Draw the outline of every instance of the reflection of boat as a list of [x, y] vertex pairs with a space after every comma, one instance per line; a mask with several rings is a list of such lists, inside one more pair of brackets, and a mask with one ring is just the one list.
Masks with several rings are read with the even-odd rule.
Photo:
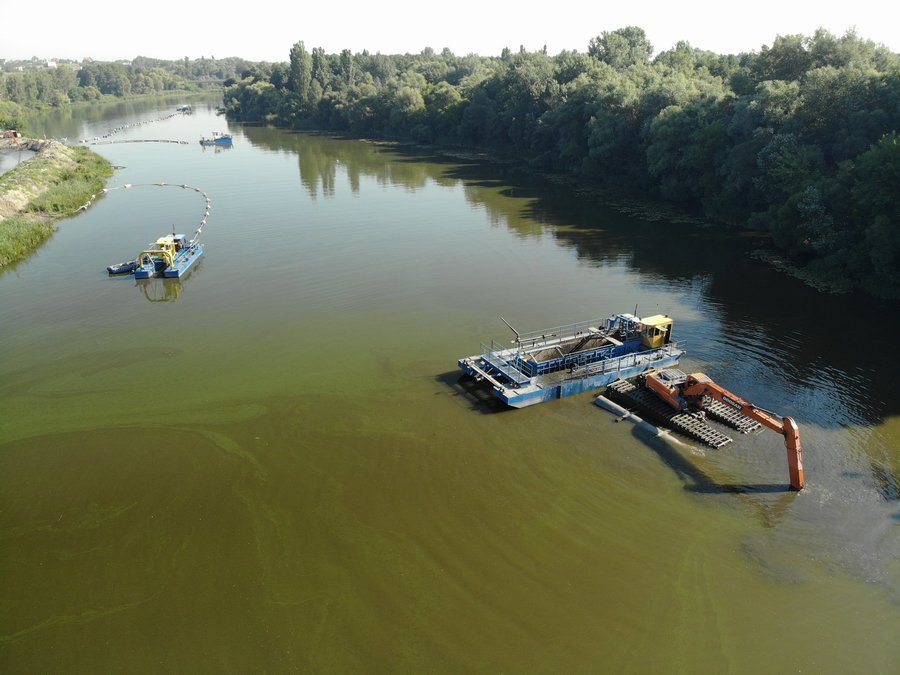
[[174, 302], [179, 298], [183, 290], [183, 284], [181, 280], [176, 278], [157, 278], [153, 279], [135, 279], [135, 285], [140, 288], [147, 301], [152, 302]]
[[672, 319], [661, 314], [642, 319], [632, 314], [617, 314], [603, 321], [594, 321], [526, 334], [517, 333], [511, 349], [492, 341], [490, 346], [482, 344], [481, 353], [458, 360], [462, 371], [478, 380], [490, 383], [493, 395], [511, 407], [519, 408], [603, 387], [618, 379], [631, 379], [652, 369], [674, 366], [684, 353], [671, 339]]
[[230, 133], [220, 132], [213, 132], [212, 137], [207, 138], [205, 137], [200, 139], [200, 144], [204, 146], [219, 145], [231, 145], [233, 141], [233, 137]]
[[203, 152], [206, 152], [208, 147], [212, 149], [212, 152], [217, 154], [221, 152], [225, 152], [233, 150], [234, 145], [230, 144], [224, 144], [214, 143], [212, 144], [206, 144], [202, 146]]

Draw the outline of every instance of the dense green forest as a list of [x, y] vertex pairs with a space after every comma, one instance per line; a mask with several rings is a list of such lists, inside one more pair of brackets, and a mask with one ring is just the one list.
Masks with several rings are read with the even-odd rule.
[[202, 59], [162, 60], [139, 56], [129, 63], [88, 61], [80, 63], [60, 63], [51, 68], [35, 66], [29, 62], [23, 62], [27, 70], [0, 72], [0, 127], [28, 127], [23, 121], [28, 110], [62, 106], [82, 102], [97, 102], [110, 98], [120, 98], [173, 91], [192, 91], [210, 87], [221, 87], [248, 76], [265, 65], [234, 57], [223, 59]]
[[288, 62], [254, 69], [224, 91], [229, 116], [244, 121], [345, 132], [358, 136], [404, 139], [420, 143], [480, 148], [546, 170], [568, 173], [601, 186], [671, 201], [714, 222], [770, 231], [775, 244], [814, 277], [884, 297], [900, 297], [900, 144], [900, 56], [851, 32], [839, 37], [821, 29], [813, 36], [780, 36], [757, 53], [722, 56], [681, 43], [655, 56], [643, 29], [630, 27], [604, 33], [591, 40], [586, 52], [504, 51], [500, 57], [456, 56], [449, 51], [399, 55], [342, 52], [334, 55], [298, 42], [290, 50]]
[[566, 173], [602, 188], [665, 200], [719, 224], [770, 231], [775, 245], [808, 274], [836, 286], [861, 288], [877, 296], [900, 298], [900, 124], [900, 56], [851, 32], [839, 37], [821, 29], [812, 36], [782, 35], [758, 52], [723, 56], [682, 43], [656, 55], [642, 28], [628, 27], [597, 35], [584, 52], [504, 51], [499, 57], [457, 56], [447, 50], [398, 55], [342, 52], [334, 55], [296, 42], [284, 63], [254, 63], [235, 58], [168, 61], [139, 57], [129, 64], [88, 62], [72, 67], [0, 74], [0, 126], [18, 126], [25, 109], [220, 85], [230, 117], [237, 120], [485, 150], [537, 169]]

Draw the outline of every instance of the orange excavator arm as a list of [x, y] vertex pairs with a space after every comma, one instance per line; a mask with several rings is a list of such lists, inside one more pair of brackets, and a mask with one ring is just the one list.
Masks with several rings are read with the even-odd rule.
[[802, 461], [802, 449], [798, 426], [792, 417], [779, 417], [744, 400], [717, 384], [704, 373], [695, 373], [688, 376], [680, 392], [682, 399], [700, 401], [706, 395], [732, 407], [744, 415], [758, 422], [762, 425], [782, 435], [785, 439], [789, 469], [791, 488], [800, 491], [804, 484], [804, 475]]

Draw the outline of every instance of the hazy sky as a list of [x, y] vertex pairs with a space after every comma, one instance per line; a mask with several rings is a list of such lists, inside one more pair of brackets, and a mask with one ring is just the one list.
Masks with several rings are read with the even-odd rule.
[[445, 2], [402, 0], [298, 1], [230, 4], [205, 0], [151, 0], [139, 3], [104, 0], [46, 0], [26, 11], [20, 8], [15, 30], [5, 31], [0, 46], [0, 59], [51, 58], [113, 60], [144, 56], [165, 59], [238, 56], [253, 61], [287, 61], [292, 44], [302, 40], [308, 50], [318, 46], [333, 54], [346, 48], [354, 52], [417, 53], [429, 46], [439, 53], [445, 46], [456, 54], [499, 55], [503, 48], [537, 50], [545, 45], [552, 56], [563, 50], [586, 51], [590, 38], [631, 24], [643, 28], [657, 53], [668, 49], [686, 39], [692, 46], [722, 54], [755, 51], [772, 44], [777, 35], [812, 35], [819, 26], [838, 36], [855, 27], [857, 34], [900, 52], [900, 29], [889, 0], [822, 1], [762, 0], [729, 3], [715, 0], [617, 1], [450, 0]]

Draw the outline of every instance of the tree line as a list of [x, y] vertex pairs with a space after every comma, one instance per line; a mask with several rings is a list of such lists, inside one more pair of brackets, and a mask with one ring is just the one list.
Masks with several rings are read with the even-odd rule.
[[448, 51], [395, 55], [307, 50], [302, 40], [292, 46], [287, 63], [257, 64], [225, 88], [225, 104], [230, 116], [238, 120], [344, 132], [358, 136], [391, 138], [431, 144], [482, 148], [541, 169], [570, 173], [582, 180], [668, 200], [718, 223], [769, 230], [776, 245], [812, 274], [884, 297], [900, 297], [900, 144], [900, 56], [850, 31], [840, 38], [822, 29], [812, 36], [782, 35], [756, 53], [723, 56], [681, 43], [655, 56], [644, 31], [636, 26], [603, 33], [590, 41], [586, 52], [504, 51], [499, 57], [457, 56]]
[[235, 57], [221, 59], [209, 58], [173, 60], [162, 60], [139, 56], [129, 63], [88, 61], [80, 63], [60, 63], [57, 67], [0, 73], [0, 103], [12, 104], [32, 109], [59, 107], [78, 102], [99, 102], [105, 97], [124, 98], [147, 94], [157, 94], [172, 91], [190, 91], [209, 86], [222, 86], [250, 75], [251, 70], [259, 64]]

